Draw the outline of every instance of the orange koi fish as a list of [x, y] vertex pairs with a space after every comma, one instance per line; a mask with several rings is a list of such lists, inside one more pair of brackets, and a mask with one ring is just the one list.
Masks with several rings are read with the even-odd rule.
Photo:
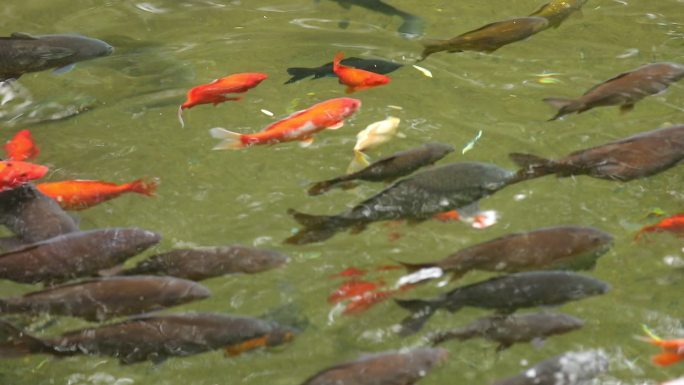
[[656, 224], [643, 227], [637, 232], [634, 238], [636, 241], [640, 239], [643, 233], [658, 232], [670, 232], [680, 234], [684, 234], [684, 214], [676, 214], [662, 220]]
[[384, 285], [384, 282], [380, 281], [377, 283], [359, 280], [352, 280], [341, 284], [328, 298], [328, 303], [336, 303], [346, 299], [361, 296], [376, 289], [377, 288]]
[[343, 52], [338, 52], [335, 56], [333, 62], [333, 72], [339, 77], [339, 83], [347, 86], [346, 93], [351, 93], [357, 91], [374, 87], [386, 84], [390, 82], [390, 78], [387, 76], [368, 71], [342, 65], [340, 62], [344, 57]]
[[159, 182], [157, 178], [151, 179], [140, 179], [119, 185], [107, 182], [90, 180], [77, 180], [43, 183], [37, 184], [36, 187], [44, 194], [55, 200], [64, 210], [82, 210], [96, 205], [105, 201], [110, 200], [124, 193], [132, 192], [149, 196], [153, 196]]
[[642, 339], [647, 342], [662, 348], [663, 352], [652, 357], [652, 362], [660, 366], [667, 366], [678, 362], [684, 359], [684, 338], [665, 340], [656, 335], [644, 325], [643, 328], [648, 337]]
[[227, 101], [236, 101], [242, 98], [228, 95], [229, 94], [244, 93], [250, 89], [255, 87], [268, 77], [262, 73], [239, 73], [217, 79], [210, 83], [197, 86], [189, 90], [185, 102], [181, 104], [178, 110], [178, 118], [183, 128], [184, 124], [182, 117], [182, 111], [201, 104], [211, 104], [215, 105]]
[[254, 145], [273, 144], [291, 141], [301, 141], [305, 146], [313, 143], [313, 136], [316, 132], [326, 129], [337, 129], [343, 126], [344, 120], [355, 112], [362, 105], [360, 100], [349, 98], [335, 98], [317, 104], [307, 109], [296, 112], [288, 117], [265, 127], [262, 131], [252, 134], [241, 134], [229, 131], [220, 127], [210, 129], [211, 135], [215, 138], [224, 140], [213, 148], [214, 150], [225, 149], [238, 149]]
[[5, 144], [5, 151], [9, 160], [22, 161], [28, 160], [36, 157], [40, 153], [38, 148], [34, 143], [30, 131], [27, 129], [17, 132], [13, 138]]
[[48, 167], [27, 162], [9, 160], [11, 161], [0, 161], [0, 191], [13, 188], [32, 180], [41, 178], [48, 172]]
[[414, 287], [414, 285], [404, 285], [396, 289], [381, 291], [367, 292], [359, 296], [353, 297], [351, 301], [345, 307], [342, 314], [346, 315], [355, 314], [370, 309], [371, 307], [388, 299], [395, 295], [403, 292]]

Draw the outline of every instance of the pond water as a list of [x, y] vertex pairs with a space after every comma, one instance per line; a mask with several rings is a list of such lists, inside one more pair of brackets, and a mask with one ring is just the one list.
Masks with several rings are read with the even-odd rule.
[[[107, 41], [116, 48], [114, 55], [78, 64], [74, 70], [60, 75], [44, 72], [27, 74], [18, 81], [36, 102], [57, 102], [65, 106], [86, 100], [92, 108], [76, 117], [47, 123], [3, 121], [3, 138], [28, 127], [42, 150], [37, 162], [51, 166], [47, 180], [94, 179], [123, 182], [145, 175], [162, 179], [157, 198], [126, 196], [79, 213], [82, 229], [131, 225], [162, 233], [162, 243], [128, 263], [178, 246], [240, 244], [280, 250], [293, 258], [287, 266], [260, 274], [218, 277], [204, 282], [213, 292], [212, 298], [166, 311], [210, 311], [258, 316], [287, 303], [310, 324], [291, 344], [229, 358], [218, 352], [170, 359], [159, 365], [145, 363], [122, 367], [114, 358], [80, 356], [59, 360], [43, 355], [0, 361], [0, 383], [9, 385], [64, 384], [243, 384], [262, 385], [297, 384], [322, 368], [369, 353], [419, 345], [421, 336], [399, 338], [390, 328], [408, 313], [388, 300], [363, 313], [347, 316], [334, 312], [325, 299], [342, 281], [329, 277], [351, 266], [367, 269], [400, 261], [426, 261], [444, 257], [458, 249], [512, 232], [562, 224], [594, 226], [615, 235], [615, 245], [589, 274], [613, 285], [608, 294], [564, 305], [559, 310], [586, 320], [584, 329], [547, 340], [540, 349], [523, 343], [497, 354], [493, 343], [480, 340], [446, 343], [451, 359], [420, 382], [425, 385], [487, 383], [519, 372], [528, 364], [571, 350], [602, 348], [611, 356], [611, 370], [600, 377], [600, 383], [653, 383], [682, 375], [682, 366], [659, 368], [649, 362], [658, 349], [635, 339], [645, 323], [665, 337], [683, 336], [684, 249], [681, 240], [669, 234], [657, 234], [640, 243], [632, 241], [636, 229], [654, 222], [645, 216], [656, 207], [672, 215], [684, 208], [681, 167], [625, 184], [586, 177], [562, 178], [547, 177], [513, 185], [479, 202], [483, 210], [496, 210], [500, 217], [497, 224], [481, 231], [463, 223], [429, 221], [418, 226], [374, 224], [360, 234], [341, 233], [326, 242], [300, 246], [281, 244], [298, 226], [286, 213], [289, 207], [309, 213], [334, 214], [380, 190], [376, 183], [310, 198], [305, 189], [313, 182], [343, 173], [350, 161], [356, 133], [371, 123], [392, 115], [400, 118], [402, 135], [370, 154], [373, 159], [430, 141], [449, 143], [457, 149], [441, 163], [469, 160], [491, 162], [514, 171], [509, 152], [527, 152], [552, 157], [684, 120], [684, 83], [672, 85], [667, 92], [644, 99], [631, 113], [620, 114], [617, 108], [601, 108], [548, 123], [555, 110], [540, 100], [546, 97], [575, 97], [599, 82], [652, 61], [684, 62], [684, 0], [589, 0], [580, 16], [572, 16], [561, 25], [487, 55], [475, 52], [435, 54], [419, 64], [433, 73], [432, 79], [411, 67], [422, 51], [420, 41], [399, 35], [402, 18], [328, 0], [180, 0], [124, 1], [4, 0], [1, 12], [4, 35], [17, 31], [39, 34], [75, 32]], [[287, 67], [315, 67], [330, 61], [337, 50], [351, 56], [391, 60], [406, 65], [392, 74], [389, 85], [355, 93], [364, 105], [340, 130], [322, 132], [308, 149], [291, 143], [232, 151], [211, 151], [216, 142], [207, 131], [214, 126], [251, 133], [299, 109], [346, 94], [334, 77], [285, 85]], [[423, 38], [450, 38], [493, 21], [531, 14], [542, 0], [449, 1], [445, 0], [388, 0], [394, 6], [424, 19]], [[237, 72], [264, 72], [270, 77], [238, 102], [199, 106], [185, 112], [186, 127], [181, 129], [175, 114], [188, 88]], [[89, 325], [77, 319], [59, 318], [47, 328], [44, 317], [32, 321], [28, 329], [43, 337]], [[468, 308], [452, 315], [440, 312], [432, 318], [427, 330], [457, 326], [488, 313]], [[37, 288], [3, 281], [0, 285], [2, 296], [18, 295]], [[430, 283], [404, 296], [429, 296], [444, 290]], [[477, 282], [492, 274], [471, 272], [461, 283]], [[390, 271], [381, 275], [391, 285], [402, 272]], [[483, 134], [470, 151], [461, 151], [481, 130]]]

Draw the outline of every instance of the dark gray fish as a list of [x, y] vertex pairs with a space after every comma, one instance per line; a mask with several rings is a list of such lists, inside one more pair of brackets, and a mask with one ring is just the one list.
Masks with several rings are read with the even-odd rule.
[[565, 177], [577, 175], [586, 175], [601, 179], [625, 181], [654, 175], [677, 165], [684, 159], [684, 124], [672, 127], [643, 132], [633, 136], [586, 149], [577, 151], [557, 160], [551, 160], [528, 154], [514, 153], [509, 154], [512, 160], [522, 168], [518, 173], [517, 179], [522, 180], [535, 178], [550, 174], [555, 174], [559, 177]]
[[[350, 57], [342, 60], [340, 64], [380, 74], [388, 74], [402, 67], [401, 64], [379, 59], [365, 59], [354, 57]], [[310, 68], [302, 67], [295, 67], [287, 68], [287, 73], [293, 77], [283, 84], [290, 84], [313, 75], [312, 80], [327, 77], [334, 77], [336, 76], [333, 70], [333, 63], [329, 62], [319, 67]]]
[[0, 313], [28, 313], [32, 314], [45, 313], [56, 315], [79, 317], [91, 321], [100, 321], [119, 316], [138, 314], [149, 311], [158, 310], [209, 297], [211, 293], [207, 288], [193, 281], [172, 277], [133, 276], [131, 277], [119, 277], [101, 278], [53, 287], [40, 291], [29, 293], [19, 297], [0, 299]]
[[24, 247], [28, 244], [19, 239], [18, 237], [14, 236], [10, 236], [6, 237], [0, 237], [0, 254], [19, 249]]
[[169, 275], [197, 281], [227, 274], [243, 273], [252, 274], [280, 267], [289, 261], [289, 257], [276, 251], [246, 247], [236, 245], [232, 246], [208, 247], [199, 248], [174, 250], [166, 253], [155, 255], [141, 262], [136, 266], [118, 273], [124, 275], [150, 274], [159, 275]]
[[456, 162], [422, 171], [395, 183], [368, 199], [358, 204], [349, 210], [340, 214], [331, 216], [319, 216], [299, 213], [294, 210], [288, 210], [296, 221], [305, 227], [296, 234], [284, 241], [288, 244], [303, 244], [325, 240], [333, 236], [336, 232], [351, 228], [357, 232], [363, 230], [367, 224], [378, 221], [404, 219], [419, 222], [430, 218], [435, 214], [473, 204], [480, 199], [501, 189], [511, 182], [515, 174], [492, 164], [473, 162]]
[[581, 12], [581, 7], [589, 0], [551, 0], [551, 1], [543, 5], [529, 16], [537, 16], [546, 18], [549, 22], [548, 27], [558, 28], [570, 15], [577, 12]]
[[6, 118], [0, 117], [4, 124], [9, 126], [28, 125], [35, 125], [59, 121], [71, 118], [94, 109], [98, 103], [97, 99], [89, 95], [67, 94], [62, 94], [50, 100], [33, 103], [14, 110], [11, 114], [6, 115]]
[[456, 288], [433, 299], [395, 300], [401, 307], [410, 310], [413, 314], [402, 321], [402, 327], [401, 334], [408, 335], [418, 331], [437, 309], [443, 308], [452, 313], [457, 311], [466, 306], [495, 310], [502, 314], [512, 313], [518, 309], [539, 306], [557, 305], [595, 295], [603, 294], [609, 290], [609, 285], [604, 282], [591, 277], [564, 271], [535, 271], [517, 273], [493, 278], [472, 284]]
[[429, 339], [432, 344], [436, 345], [452, 339], [465, 340], [477, 337], [481, 337], [499, 343], [497, 351], [503, 350], [516, 343], [540, 340], [553, 335], [562, 334], [581, 328], [585, 324], [581, 319], [560, 313], [549, 313], [543, 312], [518, 315], [499, 315], [487, 316], [476, 320], [463, 327], [432, 334]]
[[434, 163], [455, 150], [452, 146], [440, 143], [427, 143], [422, 146], [399, 152], [383, 158], [356, 172], [314, 184], [308, 191], [308, 195], [319, 195], [329, 190], [335, 186], [341, 183], [354, 180], [361, 180], [375, 182], [389, 182], [401, 177], [411, 174], [415, 170]]
[[673, 83], [684, 78], [684, 64], [663, 62], [645, 65], [634, 70], [620, 74], [604, 82], [593, 87], [576, 99], [546, 98], [542, 100], [559, 109], [557, 114], [549, 120], [555, 120], [565, 115], [576, 112], [580, 113], [596, 107], [607, 106], [619, 106], [622, 113], [630, 111], [634, 108], [634, 104], [647, 96], [657, 94], [664, 91]]
[[0, 192], [0, 223], [6, 226], [17, 236], [19, 241], [26, 243], [32, 243], [42, 241], [56, 236], [78, 231], [78, 226], [72, 217], [68, 214], [52, 199], [41, 193], [31, 184], [24, 184], [16, 188]]
[[0, 345], [0, 358], [11, 358], [31, 354], [48, 354], [56, 356], [91, 355], [102, 355], [116, 357], [123, 364], [131, 364], [148, 360], [157, 363], [174, 356], [188, 356], [227, 347], [232, 352], [239, 352], [262, 346], [276, 346], [292, 340], [297, 330], [269, 321], [247, 317], [208, 313], [187, 314], [155, 315], [146, 315], [133, 318], [117, 323], [69, 332], [53, 338], [39, 339], [22, 332], [7, 323], [0, 321], [0, 330], [11, 336], [11, 341]]
[[540, 17], [522, 17], [491, 23], [472, 31], [467, 32], [452, 39], [448, 40], [434, 40], [425, 42], [421, 60], [425, 59], [431, 54], [444, 51], [450, 52], [477, 51], [488, 53], [494, 52], [501, 47], [527, 38], [547, 28], [549, 24], [546, 18]]
[[29, 245], [22, 248], [8, 253], [0, 254], [0, 278], [25, 283], [33, 283], [44, 282], [48, 284], [86, 276], [93, 276], [100, 270], [110, 268], [156, 244], [160, 241], [160, 235], [153, 232], [136, 228], [109, 228], [80, 232], [74, 232]]
[[0, 37], [0, 81], [19, 78], [24, 73], [36, 72], [54, 68], [66, 67], [78, 62], [109, 55], [114, 51], [113, 47], [103, 41], [75, 34], [46, 35], [34, 36], [24, 33], [14, 33], [9, 37]]
[[497, 272], [516, 272], [540, 269], [563, 269], [580, 270], [593, 268], [598, 257], [607, 252], [612, 246], [613, 238], [610, 234], [591, 227], [569, 226], [559, 226], [539, 229], [522, 233], [513, 233], [463, 249], [439, 261], [415, 264], [401, 263], [411, 271], [427, 268], [438, 267], [447, 272], [451, 272], [455, 280], [470, 270], [481, 270]]
[[591, 383], [590, 381], [600, 374], [607, 371], [609, 366], [609, 359], [607, 354], [601, 349], [576, 352], [568, 352], [563, 354], [540, 362], [530, 368], [515, 376], [496, 381], [491, 385], [583, 385]]
[[398, 9], [380, 0], [330, 0], [337, 3], [343, 8], [348, 9], [352, 6], [356, 6], [364, 8], [374, 12], [380, 13], [384, 15], [401, 17], [403, 21], [402, 25], [397, 30], [402, 37], [409, 39], [417, 37], [422, 35], [424, 30], [424, 23], [423, 19], [417, 16]]
[[449, 351], [437, 348], [416, 348], [408, 351], [391, 351], [379, 353], [361, 358], [357, 360], [337, 365], [323, 370], [304, 381], [301, 385], [413, 385], [423, 377], [435, 366], [447, 360]]

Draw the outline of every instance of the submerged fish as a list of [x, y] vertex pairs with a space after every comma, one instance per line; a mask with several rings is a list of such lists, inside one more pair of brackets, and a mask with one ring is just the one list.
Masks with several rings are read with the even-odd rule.
[[8, 37], [0, 37], [0, 82], [9, 79], [18, 79], [22, 74], [54, 68], [67, 67], [77, 62], [109, 55], [114, 51], [113, 47], [103, 41], [75, 34], [71, 35], [67, 34], [33, 36], [25, 33], [13, 33]]
[[109, 182], [90, 180], [75, 180], [55, 182], [50, 182], [37, 184], [36, 188], [46, 195], [53, 199], [65, 210], [82, 210], [115, 198], [122, 194], [129, 192], [136, 193], [148, 196], [153, 196], [159, 182], [156, 178], [147, 179], [143, 178], [119, 185]]
[[546, 18], [549, 23], [548, 27], [558, 28], [562, 22], [575, 12], [581, 12], [581, 7], [589, 0], [551, 0], [551, 1], [543, 5], [529, 16], [537, 16]]
[[48, 171], [48, 167], [23, 161], [8, 160], [4, 161], [0, 160], [0, 191], [12, 189], [33, 180], [42, 178]]
[[453, 52], [472, 51], [479, 51], [489, 53], [493, 52], [505, 45], [525, 39], [547, 28], [549, 24], [546, 18], [540, 17], [521, 17], [497, 22], [489, 24], [475, 30], [467, 32], [452, 39], [448, 40], [437, 40], [424, 43], [424, 50], [420, 60], [424, 60], [431, 54], [443, 51]]
[[609, 364], [609, 356], [601, 349], [575, 352], [568, 352], [540, 362], [515, 376], [496, 381], [491, 385], [582, 385], [589, 384], [598, 375], [608, 370]]
[[644, 233], [663, 232], [668, 232], [675, 233], [679, 235], [684, 234], [684, 214], [675, 214], [660, 221], [656, 224], [642, 227], [636, 234], [634, 238], [635, 240], [639, 240]]
[[684, 159], [684, 124], [640, 133], [633, 136], [582, 150], [577, 151], [557, 160], [551, 160], [528, 154], [514, 153], [509, 154], [512, 160], [523, 168], [517, 173], [520, 179], [531, 179], [550, 174], [555, 174], [559, 177], [566, 177], [576, 175], [586, 175], [601, 179], [625, 181], [651, 176], [675, 166]]
[[235, 246], [224, 246], [174, 250], [166, 253], [155, 255], [139, 263], [134, 267], [118, 273], [124, 275], [134, 275], [143, 274], [166, 275], [185, 278], [197, 281], [227, 274], [244, 273], [251, 274], [265, 271], [282, 266], [289, 261], [289, 257], [281, 253], [274, 251], [234, 245]]
[[39, 339], [22, 332], [4, 322], [0, 322], [0, 329], [11, 336], [11, 341], [0, 345], [0, 358], [18, 357], [29, 354], [48, 354], [60, 357], [78, 355], [103, 355], [116, 357], [122, 365], [148, 361], [159, 363], [170, 357], [177, 356], [188, 356], [222, 348], [241, 345], [251, 342], [251, 348], [263, 346], [276, 346], [292, 340], [296, 331], [273, 322], [247, 317], [207, 313], [188, 314], [146, 315], [133, 318], [117, 323], [69, 332], [57, 337]]
[[451, 272], [454, 278], [458, 278], [470, 270], [481, 270], [499, 272], [515, 272], [547, 268], [556, 269], [569, 269], [576, 270], [593, 268], [598, 257], [607, 252], [613, 244], [613, 238], [610, 234], [591, 227], [569, 226], [560, 226], [539, 229], [528, 232], [510, 234], [463, 249], [441, 260], [432, 262], [413, 264], [403, 263], [411, 271], [425, 268], [438, 267], [447, 272]]
[[193, 281], [170, 277], [137, 276], [133, 277], [119, 277], [101, 278], [53, 287], [45, 290], [29, 293], [19, 297], [0, 299], [0, 313], [49, 313], [55, 315], [79, 317], [91, 321], [101, 321], [109, 318], [140, 313], [157, 310], [209, 297], [211, 293], [207, 288]]
[[339, 231], [352, 228], [357, 232], [363, 230], [367, 224], [378, 221], [404, 219], [418, 222], [429, 219], [435, 214], [473, 204], [482, 198], [494, 193], [509, 184], [515, 175], [509, 171], [492, 164], [473, 162], [457, 162], [429, 169], [413, 175], [397, 182], [345, 212], [330, 216], [321, 216], [305, 214], [289, 210], [295, 220], [304, 226], [298, 233], [284, 241], [288, 244], [303, 244], [321, 241], [329, 238]]
[[0, 278], [25, 283], [36, 283], [40, 282], [51, 283], [87, 276], [95, 275], [99, 270], [110, 268], [156, 244], [160, 241], [160, 236], [153, 232], [136, 228], [108, 228], [81, 232], [73, 232], [29, 245], [17, 250], [6, 253], [0, 255]]
[[320, 182], [314, 184], [308, 191], [308, 195], [319, 195], [344, 182], [355, 180], [359, 180], [377, 182], [386, 181], [384, 182], [392, 181], [400, 177], [405, 176], [420, 168], [434, 163], [454, 151], [453, 147], [449, 145], [438, 143], [428, 143], [418, 147], [396, 153], [372, 163], [365, 168], [356, 172]]
[[495, 310], [501, 313], [512, 313], [518, 309], [538, 306], [559, 305], [567, 302], [605, 293], [609, 290], [609, 285], [597, 279], [571, 272], [561, 271], [531, 271], [512, 274], [493, 278], [465, 286], [458, 287], [433, 299], [395, 300], [401, 307], [411, 310], [412, 314], [402, 322], [401, 334], [406, 335], [417, 332], [436, 310], [443, 308], [452, 313], [457, 311], [466, 306]]
[[397, 30], [402, 37], [409, 39], [417, 37], [423, 34], [424, 26], [424, 22], [421, 18], [417, 16], [398, 9], [380, 0], [330, 0], [337, 3], [345, 9], [349, 9], [352, 5], [360, 7], [389, 16], [398, 16], [402, 18], [403, 22]]
[[[343, 65], [348, 66], [378, 74], [387, 74], [399, 69], [403, 65], [389, 61], [378, 59], [365, 59], [354, 57], [344, 58], [339, 62]], [[284, 83], [287, 84], [292, 83], [311, 76], [315, 79], [326, 77], [332, 77], [336, 76], [333, 70], [333, 62], [329, 62], [319, 67], [310, 68], [302, 67], [295, 67], [287, 68], [287, 73], [293, 77]]]
[[28, 129], [24, 129], [16, 133], [11, 140], [6, 143], [4, 147], [6, 155], [9, 160], [20, 161], [25, 161], [36, 157], [39, 153], [39, 148], [36, 146]]
[[547, 98], [542, 100], [559, 109], [558, 113], [549, 120], [555, 120], [565, 115], [576, 112], [580, 113], [596, 107], [619, 105], [622, 113], [634, 109], [634, 104], [647, 96], [657, 94], [667, 89], [670, 84], [684, 78], [684, 64], [663, 62], [644, 65], [634, 70], [620, 74], [606, 81], [591, 88], [581, 96], [575, 99]]
[[433, 334], [429, 338], [432, 344], [436, 345], [452, 339], [465, 340], [477, 337], [481, 337], [499, 343], [496, 351], [501, 351], [519, 342], [528, 342], [536, 340], [540, 340], [553, 335], [566, 333], [581, 328], [584, 324], [583, 320], [561, 313], [550, 313], [542, 312], [519, 315], [499, 315], [487, 316], [476, 320], [463, 327]]
[[425, 376], [427, 372], [435, 366], [447, 360], [449, 351], [437, 348], [415, 348], [407, 351], [391, 351], [379, 353], [363, 357], [357, 360], [333, 366], [317, 373], [304, 381], [301, 385], [412, 385]]
[[357, 91], [375, 87], [389, 83], [390, 79], [388, 76], [379, 74], [364, 70], [346, 66], [341, 64], [340, 63], [344, 56], [342, 52], [338, 52], [335, 56], [333, 62], [333, 70], [339, 79], [339, 83], [347, 86], [346, 93], [348, 94]]

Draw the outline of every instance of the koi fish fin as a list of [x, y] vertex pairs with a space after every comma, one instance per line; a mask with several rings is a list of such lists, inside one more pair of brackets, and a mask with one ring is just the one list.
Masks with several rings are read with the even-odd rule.
[[584, 106], [583, 104], [578, 102], [574, 99], [556, 98], [546, 98], [542, 100], [554, 107], [559, 109], [556, 115], [552, 117], [549, 121], [553, 121], [558, 119], [565, 115], [581, 110]]
[[352, 86], [348, 86], [345, 90], [345, 93], [348, 94], [354, 93], [357, 90], [361, 88], [356, 88]]
[[519, 166], [522, 168], [513, 179], [516, 182], [523, 180], [531, 179], [554, 173], [558, 170], [554, 161], [530, 154], [516, 153], [510, 153], [509, 158]]
[[621, 114], [623, 114], [632, 111], [634, 108], [634, 104], [625, 104], [620, 106], [620, 110]]
[[182, 116], [183, 110], [184, 109], [182, 105], [180, 106], [179, 107], [177, 113], [177, 117], [181, 125], [181, 128], [184, 128], [184, 121]]
[[340, 62], [344, 57], [344, 56], [343, 52], [337, 52], [334, 57], [333, 62], [333, 72], [337, 73], [341, 68], [344, 68], [344, 66], [342, 66], [341, 67]]
[[315, 215], [307, 214], [299, 212], [293, 209], [290, 209], [286, 212], [294, 218], [299, 224], [308, 228], [317, 228], [324, 227], [328, 226], [335, 217], [336, 216]]
[[141, 178], [129, 183], [129, 190], [132, 192], [148, 196], [155, 196], [155, 191], [159, 184], [159, 178]]
[[370, 165], [370, 157], [366, 154], [360, 151], [354, 151], [354, 156], [350, 164], [347, 169], [347, 175], [360, 170]]
[[340, 177], [328, 180], [318, 182], [311, 186], [307, 191], [308, 195], [313, 196], [322, 194], [328, 191], [334, 187], [337, 183], [341, 181]]
[[72, 71], [75, 67], [75, 63], [71, 63], [71, 64], [61, 67], [55, 69], [51, 72], [55, 75], [58, 75], [66, 73]]
[[339, 231], [349, 226], [348, 222], [337, 216], [312, 215], [298, 212], [293, 209], [289, 209], [288, 214], [292, 216], [300, 225], [304, 226], [304, 229], [300, 229], [296, 234], [286, 239], [284, 242], [290, 244], [304, 244], [323, 241], [332, 237]]
[[219, 127], [214, 127], [209, 130], [212, 137], [218, 139], [222, 139], [222, 141], [213, 148], [213, 150], [234, 149], [238, 149], [246, 147], [241, 140], [241, 134], [229, 131], [223, 128]]
[[7, 342], [0, 343], [0, 358], [10, 358], [21, 357], [29, 354], [38, 353], [51, 353], [55, 354], [57, 352], [53, 348], [43, 341], [19, 330], [7, 322], [0, 321], [0, 333], [1, 333], [7, 336]]
[[253, 338], [237, 344], [228, 346], [224, 350], [224, 355], [227, 357], [232, 357], [240, 355], [243, 352], [267, 346], [267, 336], [263, 336], [261, 337]]
[[434, 313], [436, 309], [431, 301], [417, 299], [411, 300], [403, 300], [395, 299], [395, 302], [400, 306], [412, 312], [412, 314], [405, 318], [400, 325], [401, 327], [398, 334], [402, 336], [408, 336], [417, 333]]
[[443, 50], [448, 40], [426, 40], [422, 42], [424, 48], [421, 57], [418, 62], [425, 60], [431, 54], [439, 52]]
[[431, 346], [436, 346], [444, 342], [454, 339], [462, 340], [466, 340], [472, 338], [476, 336], [478, 331], [473, 328], [460, 328], [431, 334], [428, 338], [429, 343], [430, 342]]
[[316, 74], [316, 69], [299, 67], [292, 67], [287, 69], [287, 73], [293, 77], [288, 80], [283, 84], [288, 84], [293, 83], [300, 80]]
[[336, 130], [344, 126], [344, 121], [340, 121], [328, 127], [326, 127], [326, 129], [331, 130]]
[[131, 274], [127, 274], [128, 272], [129, 271], [125, 270], [122, 264], [109, 268], [100, 270], [96, 274], [101, 277], [106, 277], [122, 275], [133, 275]]
[[662, 366], [666, 366], [671, 365], [680, 361], [684, 359], [684, 355], [681, 355], [674, 352], [663, 352], [663, 353], [656, 355], [652, 357], [652, 362], [657, 365]]
[[300, 144], [299, 142], [300, 147], [305, 148], [309, 147], [313, 143], [314, 139], [313, 137], [307, 137], [309, 138], [305, 138], [301, 139]]
[[435, 267], [440, 267], [435, 263], [431, 262], [423, 263], [410, 263], [399, 261], [396, 262], [398, 263], [403, 267], [410, 273], [418, 271], [422, 269], [430, 268]]
[[300, 229], [297, 233], [291, 236], [284, 241], [285, 244], [301, 245], [310, 243], [321, 242], [326, 240], [334, 236], [339, 230], [335, 228], [303, 228], [305, 229]]
[[241, 97], [235, 97], [221, 96], [220, 98], [212, 103], [213, 105], [214, 106], [215, 106], [223, 102], [230, 101], [239, 101], [243, 98]]

